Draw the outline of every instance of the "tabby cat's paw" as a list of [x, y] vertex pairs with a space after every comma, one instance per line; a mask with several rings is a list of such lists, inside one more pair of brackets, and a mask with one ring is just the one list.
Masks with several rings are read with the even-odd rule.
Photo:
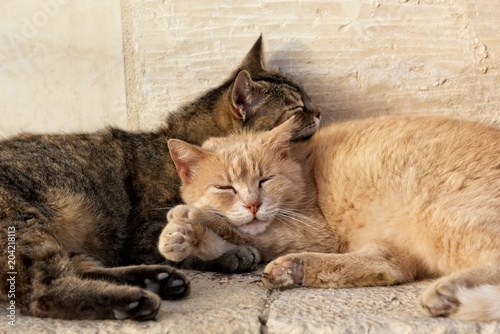
[[182, 261], [192, 253], [193, 249], [191, 243], [192, 242], [193, 230], [191, 224], [186, 223], [186, 224], [169, 223], [162, 232], [159, 239], [159, 252], [167, 259], [176, 262]]
[[123, 300], [116, 300], [111, 309], [114, 319], [119, 320], [130, 319], [142, 321], [154, 319], [160, 308], [160, 304], [158, 296], [148, 291], [143, 290], [139, 290], [139, 292], [134, 292], [127, 296], [123, 296]]
[[460, 302], [457, 296], [457, 287], [453, 283], [448, 281], [438, 280], [425, 290], [421, 297], [421, 306], [432, 316], [449, 316], [456, 312], [460, 306]]
[[262, 280], [264, 285], [269, 289], [282, 288], [288, 288], [299, 287], [302, 283], [304, 272], [304, 263], [299, 259], [287, 256], [285, 256], [277, 259], [268, 264], [264, 270]]
[[159, 295], [163, 299], [178, 299], [183, 297], [189, 294], [190, 290], [190, 284], [188, 279], [183, 275], [178, 272], [169, 273], [167, 272], [161, 272], [156, 275], [152, 275], [152, 277], [144, 279], [145, 288]]
[[171, 267], [162, 265], [142, 265], [132, 267], [122, 274], [122, 279], [128, 284], [138, 286], [146, 289], [158, 295], [163, 299], [177, 299], [182, 298], [188, 295], [190, 291], [190, 283], [188, 278], [181, 272]]
[[[62, 294], [57, 292], [51, 293], [50, 292], [36, 298], [31, 302], [29, 311], [31, 315], [38, 317], [44, 317], [64, 319], [111, 319], [120, 320], [129, 319], [142, 321], [154, 319], [160, 308], [160, 298], [155, 294], [151, 292], [137, 287], [115, 286], [96, 281], [91, 282], [85, 286], [78, 286], [73, 287], [76, 291], [70, 290], [70, 294]], [[95, 289], [89, 291], [85, 289], [90, 287]], [[81, 292], [78, 288], [82, 288]], [[64, 282], [60, 285], [63, 286]]]
[[250, 246], [240, 246], [226, 253], [214, 261], [216, 261], [218, 266], [218, 270], [216, 271], [231, 273], [240, 273], [247, 272], [255, 270], [257, 266], [261, 260], [260, 253], [254, 248]]

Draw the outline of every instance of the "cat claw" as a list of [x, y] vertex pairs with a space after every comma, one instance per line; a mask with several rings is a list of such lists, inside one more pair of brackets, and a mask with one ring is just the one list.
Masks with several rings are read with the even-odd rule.
[[278, 259], [268, 264], [264, 271], [262, 280], [264, 285], [269, 289], [280, 288], [292, 288], [301, 286], [304, 274], [304, 264], [296, 259], [277, 258]]

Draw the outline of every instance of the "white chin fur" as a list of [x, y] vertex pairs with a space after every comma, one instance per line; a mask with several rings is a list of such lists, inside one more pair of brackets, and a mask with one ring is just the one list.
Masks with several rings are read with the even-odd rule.
[[259, 221], [260, 222], [253, 222], [242, 225], [238, 227], [243, 233], [254, 236], [264, 232], [267, 228], [268, 227], [268, 223]]

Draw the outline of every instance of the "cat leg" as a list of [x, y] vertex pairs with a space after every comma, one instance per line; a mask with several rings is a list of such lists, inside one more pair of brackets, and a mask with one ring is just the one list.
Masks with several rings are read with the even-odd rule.
[[[182, 206], [181, 214], [186, 215], [191, 220], [209, 229], [209, 230], [228, 242], [230, 249], [219, 257], [211, 260], [203, 260], [195, 256], [189, 256], [179, 264], [181, 268], [230, 273], [241, 273], [255, 270], [257, 266], [261, 261], [261, 257], [259, 251], [254, 247], [247, 245], [250, 242], [245, 237], [239, 233], [222, 217], [197, 208]], [[241, 246], [232, 246], [235, 244]], [[220, 240], [220, 238], [215, 239]]]
[[142, 288], [114, 284], [99, 280], [89, 280], [81, 279], [75, 276], [68, 276], [53, 280], [49, 285], [34, 283], [33, 295], [29, 304], [29, 314], [33, 316], [66, 319], [113, 319], [118, 320], [131, 319], [140, 321], [153, 319], [159, 311], [160, 305], [160, 298], [155, 294]]
[[[133, 237], [129, 239], [121, 254], [124, 264], [165, 264], [172, 265], [178, 268], [211, 271], [229, 273], [238, 273], [247, 272], [255, 270], [261, 259], [259, 252], [253, 247], [244, 245], [240, 246], [236, 246], [215, 259], [209, 260], [202, 260], [193, 255], [189, 256], [180, 262], [166, 261], [164, 256], [160, 254], [158, 246], [151, 242], [151, 240], [157, 240], [165, 226], [165, 221], [149, 221], [140, 231], [132, 233]], [[227, 222], [220, 222], [220, 216], [216, 223], [213, 219], [208, 221], [204, 214], [205, 220], [200, 217], [196, 217], [196, 222], [200, 223], [225, 239], [228, 233]], [[228, 238], [230, 242], [235, 243], [233, 240]]]
[[16, 227], [16, 255], [15, 268], [8, 271], [15, 270], [16, 293], [15, 297], [22, 313], [39, 317], [46, 317], [68, 319], [123, 319], [146, 320], [154, 318], [160, 308], [160, 298], [152, 292], [136, 287], [115, 284], [99, 280], [82, 279], [78, 274], [75, 264], [54, 236], [42, 226], [35, 223], [29, 224], [22, 222], [8, 224]]
[[267, 265], [263, 274], [263, 284], [270, 289], [277, 288], [307, 287], [318, 288], [338, 288], [387, 285], [413, 281], [415, 276], [415, 269], [412, 264], [402, 261], [397, 257], [379, 252], [360, 251], [355, 253], [335, 254], [305, 252], [286, 255], [278, 258]]
[[178, 262], [183, 260], [192, 255], [203, 260], [212, 260], [237, 247], [237, 246], [225, 240], [217, 234], [208, 228], [200, 224], [200, 219], [211, 219], [199, 209], [191, 206], [183, 205], [178, 205], [168, 212], [168, 222], [161, 234], [159, 240], [158, 248], [161, 254], [171, 261]]
[[432, 283], [424, 292], [421, 297], [421, 303], [423, 307], [431, 316], [448, 316], [455, 319], [473, 321], [489, 321], [500, 320], [500, 266], [487, 266], [461, 271], [441, 278]]
[[72, 258], [77, 271], [82, 278], [105, 280], [113, 283], [131, 285], [146, 289], [158, 295], [165, 300], [182, 298], [188, 295], [190, 291], [190, 284], [188, 279], [184, 274], [169, 266], [163, 265], [142, 265], [106, 268], [82, 255], [77, 255]]
[[204, 261], [193, 256], [187, 258], [179, 264], [179, 267], [185, 269], [190, 269], [228, 273], [240, 273], [252, 271], [256, 269], [258, 264], [261, 262], [261, 256], [256, 248], [249, 246], [239, 246], [230, 250], [221, 256], [213, 260]]

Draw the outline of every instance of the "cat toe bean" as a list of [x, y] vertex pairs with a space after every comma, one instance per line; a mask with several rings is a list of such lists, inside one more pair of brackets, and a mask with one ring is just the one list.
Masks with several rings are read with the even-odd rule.
[[423, 294], [421, 298], [421, 304], [424, 309], [432, 316], [448, 316], [456, 312], [459, 306], [460, 306], [460, 302], [455, 295], [455, 289], [446, 285], [442, 285], [437, 282], [427, 289]]
[[160, 236], [159, 241], [159, 250], [162, 255], [169, 260], [176, 262], [181, 261], [188, 257], [192, 252], [191, 238], [188, 234], [192, 229], [190, 224], [181, 225], [172, 223], [167, 225]]
[[159, 308], [151, 307], [144, 307], [138, 300], [127, 305], [123, 308], [117, 308], [112, 310], [114, 319], [119, 320], [131, 319], [138, 320], [149, 320], [154, 318], [158, 312]]
[[117, 320], [131, 319], [136, 320], [142, 321], [146, 320], [150, 320], [154, 318], [158, 312], [160, 307], [160, 303], [159, 299], [157, 295], [147, 291], [142, 290], [141, 295], [138, 300], [131, 302], [127, 302], [125, 298], [123, 305], [117, 303], [112, 310], [113, 318]]
[[288, 259], [280, 258], [267, 265], [264, 271], [262, 280], [264, 285], [269, 289], [280, 288], [288, 288], [297, 287], [301, 285], [304, 273], [304, 264], [298, 260], [294, 259]]
[[181, 272], [167, 266], [158, 265], [156, 266], [137, 266], [125, 269], [121, 278], [125, 280], [127, 284], [138, 286], [148, 291], [160, 296], [161, 299], [179, 299], [189, 294], [190, 290], [190, 283], [187, 277]]
[[162, 299], [178, 299], [183, 297], [189, 294], [190, 286], [189, 282], [185, 276], [179, 275], [175, 275], [159, 282], [159, 294]]
[[149, 279], [145, 279], [145, 282], [147, 290], [151, 291], [157, 294], [159, 294], [160, 286], [161, 285], [157, 282], [153, 281]]
[[177, 205], [172, 209], [168, 212], [167, 217], [168, 221], [170, 222], [181, 219], [187, 219], [190, 211], [190, 207], [186, 205]]
[[[97, 271], [90, 277], [103, 279], [120, 284], [138, 287], [149, 293], [157, 295], [162, 299], [178, 299], [188, 295], [190, 291], [190, 283], [188, 278], [181, 272], [169, 266], [163, 265], [140, 265], [136, 266], [131, 266], [112, 268], [103, 268]], [[134, 302], [131, 303], [129, 308], [133, 308]], [[117, 314], [121, 314], [119, 311]]]
[[167, 273], [162, 273], [158, 274], [158, 280], [163, 280], [168, 278], [169, 276], [169, 274]]
[[197, 207], [185, 205], [178, 205], [168, 212], [167, 217], [169, 223], [176, 222], [192, 222], [197, 221], [204, 220], [206, 213], [205, 213]]

